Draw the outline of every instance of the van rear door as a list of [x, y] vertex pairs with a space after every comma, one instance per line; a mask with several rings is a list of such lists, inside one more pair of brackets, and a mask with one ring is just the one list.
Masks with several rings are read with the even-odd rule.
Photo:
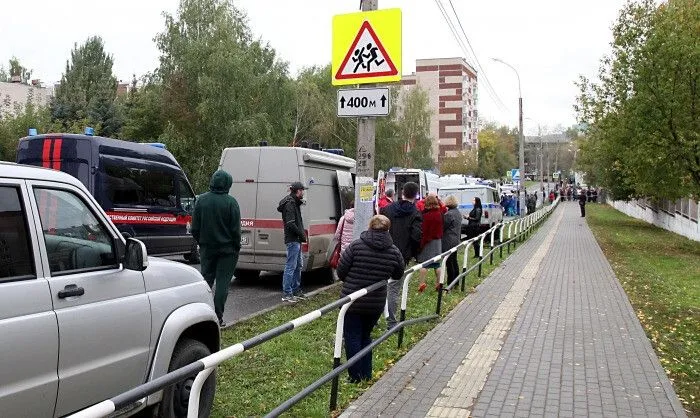
[[336, 221], [339, 221], [344, 212], [351, 207], [351, 203], [354, 199], [354, 185], [352, 175], [349, 171], [345, 171], [337, 170], [336, 173], [337, 180], [339, 205], [337, 207], [341, 210]]
[[60, 135], [55, 136], [37, 137], [25, 139], [19, 141], [17, 159], [18, 163], [54, 169], [65, 172], [80, 180], [91, 193], [94, 191], [94, 183], [90, 168], [92, 164], [92, 144], [88, 141], [75, 138], [65, 138]]
[[221, 157], [220, 168], [233, 176], [233, 183], [230, 193], [238, 202], [241, 215], [241, 250], [239, 256], [239, 264], [255, 263], [256, 236], [256, 223], [257, 199], [259, 185], [258, 172], [260, 156], [260, 150], [252, 148], [238, 148], [236, 149], [226, 149]]

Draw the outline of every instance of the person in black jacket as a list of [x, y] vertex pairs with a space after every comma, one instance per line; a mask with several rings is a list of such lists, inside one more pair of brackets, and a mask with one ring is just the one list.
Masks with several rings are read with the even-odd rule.
[[[483, 211], [480, 197], [474, 197], [472, 209], [467, 217], [468, 222], [467, 229], [467, 240], [478, 236], [480, 231], [482, 213]], [[478, 241], [475, 241], [474, 244], [475, 253], [474, 258], [479, 258], [480, 246]]]
[[[388, 231], [391, 224], [388, 218], [382, 215], [376, 215], [371, 218], [368, 231], [363, 231], [360, 238], [352, 242], [342, 254], [337, 270], [338, 278], [344, 282], [341, 292], [342, 297], [378, 282], [390, 279], [401, 280], [405, 266], [403, 256], [393, 242]], [[346, 314], [343, 333], [345, 344], [346, 357], [349, 359], [371, 343], [371, 333], [383, 310], [386, 298], [386, 286], [369, 293], [353, 302]], [[371, 351], [348, 370], [350, 381], [354, 383], [364, 380], [370, 380], [372, 376], [372, 356]]]
[[587, 199], [586, 191], [585, 190], [581, 188], [579, 192], [579, 196], [578, 197], [581, 214], [581, 217], [585, 217], [585, 207]]
[[[381, 210], [381, 214], [385, 216], [390, 220], [391, 224], [389, 232], [394, 243], [401, 253], [405, 264], [409, 263], [410, 259], [417, 256], [419, 251], [422, 237], [422, 216], [415, 205], [415, 201], [419, 188], [417, 184], [413, 182], [408, 182], [403, 185], [402, 193], [403, 199], [393, 203]], [[390, 329], [394, 327], [396, 323], [396, 311], [398, 299], [403, 285], [403, 279], [389, 284], [388, 289], [387, 308], [388, 306], [387, 328]]]
[[284, 226], [284, 237], [287, 253], [287, 257], [283, 277], [283, 295], [282, 300], [290, 303], [294, 303], [301, 299], [305, 299], [305, 296], [301, 290], [301, 273], [303, 261], [302, 262], [301, 244], [306, 242], [306, 235], [304, 229], [300, 206], [302, 205], [304, 192], [306, 188], [301, 182], [295, 182], [290, 185], [290, 194], [281, 200], [278, 207], [278, 211], [281, 212]]

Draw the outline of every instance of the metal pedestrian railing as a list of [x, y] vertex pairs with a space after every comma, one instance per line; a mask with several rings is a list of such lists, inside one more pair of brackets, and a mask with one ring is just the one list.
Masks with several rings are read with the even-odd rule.
[[[250, 349], [311, 322], [340, 307], [336, 326], [333, 366], [331, 371], [271, 411], [266, 417], [277, 417], [326, 383], [331, 382], [330, 409], [334, 411], [337, 407], [338, 383], [339, 375], [392, 335], [398, 333], [398, 347], [402, 346], [406, 326], [439, 318], [442, 307], [443, 293], [451, 291], [460, 283], [461, 291], [465, 291], [466, 277], [476, 269], [480, 278], [482, 274], [482, 266], [487, 257], [492, 265], [497, 249], [503, 259], [503, 248], [507, 248], [508, 254], [521, 242], [525, 240], [559, 203], [558, 197], [552, 204], [521, 218], [497, 224], [476, 237], [471, 238], [427, 261], [408, 268], [403, 274], [399, 322], [354, 356], [341, 365], [342, 339], [345, 315], [353, 302], [371, 292], [382, 288], [393, 281], [382, 281], [362, 289], [297, 318], [244, 341], [233, 345], [121, 394], [85, 409], [70, 416], [78, 418], [95, 418], [107, 416], [169, 386], [196, 376], [190, 392], [188, 407], [188, 417], [198, 417], [201, 390], [205, 382], [218, 365]], [[406, 320], [409, 283], [416, 271], [436, 263], [441, 263], [435, 314]], [[446, 283], [446, 266], [449, 257], [463, 250], [462, 271], [450, 283]], [[470, 266], [469, 249], [479, 242], [477, 261]], [[489, 244], [489, 251], [484, 255], [485, 242]]]

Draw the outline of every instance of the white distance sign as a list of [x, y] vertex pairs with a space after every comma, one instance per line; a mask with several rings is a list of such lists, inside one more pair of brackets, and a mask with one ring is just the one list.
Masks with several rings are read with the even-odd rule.
[[389, 88], [380, 88], [339, 89], [337, 93], [337, 117], [358, 117], [389, 116], [390, 101]]

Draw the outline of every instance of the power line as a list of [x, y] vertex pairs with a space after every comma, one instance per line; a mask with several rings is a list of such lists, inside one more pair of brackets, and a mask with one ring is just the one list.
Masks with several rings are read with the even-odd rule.
[[465, 30], [457, 13], [453, 4], [452, 0], [448, 0], [455, 17], [469, 48], [471, 51], [477, 65], [479, 69], [482, 73], [484, 77], [485, 82], [493, 92], [496, 97], [501, 104], [505, 105], [500, 98], [493, 87], [489, 80], [483, 67], [480, 63], [477, 55], [475, 51], [470, 42]]
[[[461, 50], [467, 59], [472, 59], [469, 49], [466, 46], [449, 16], [449, 15], [443, 4], [438, 0], [434, 0], [441, 12]], [[503, 112], [509, 112], [507, 106], [500, 100], [490, 84], [485, 84], [487, 94], [488, 94], [496, 106]], [[473, 60], [476, 60], [475, 56]]]

